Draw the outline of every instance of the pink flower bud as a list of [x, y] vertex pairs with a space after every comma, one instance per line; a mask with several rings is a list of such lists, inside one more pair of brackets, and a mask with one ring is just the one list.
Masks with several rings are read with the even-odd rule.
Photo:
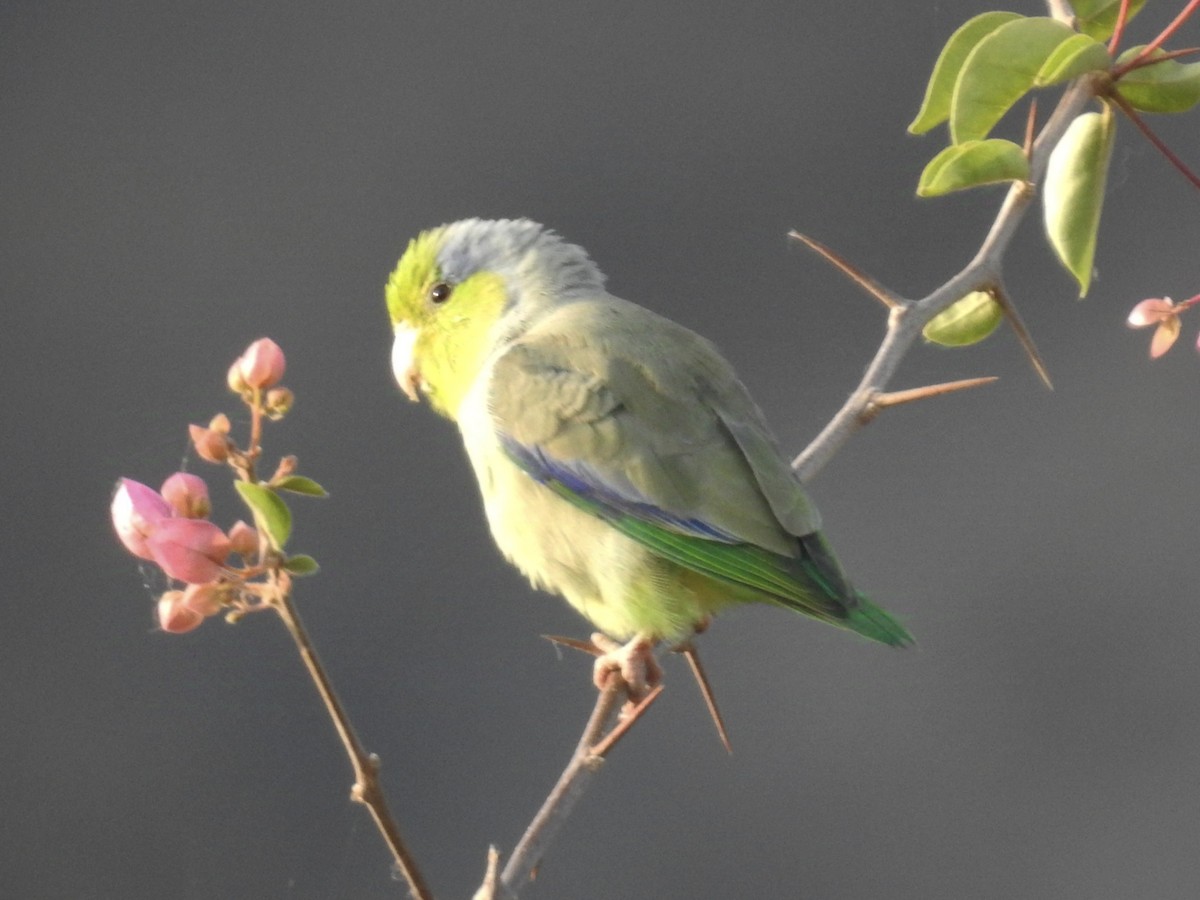
[[294, 474], [298, 466], [298, 457], [295, 455], [286, 455], [280, 459], [271, 481], [279, 480]]
[[189, 433], [194, 448], [198, 456], [206, 461], [219, 464], [224, 462], [229, 458], [230, 443], [228, 437], [223, 433], [217, 430], [193, 424], [189, 426]]
[[146, 541], [151, 557], [169, 577], [193, 584], [200, 584], [216, 580], [224, 574], [223, 564], [230, 551], [230, 542], [221, 529], [207, 520], [184, 518], [162, 519]]
[[167, 633], [180, 634], [193, 630], [203, 622], [204, 616], [184, 603], [184, 591], [173, 590], [165, 593], [159, 598], [157, 606], [157, 615], [161, 629]]
[[160, 522], [173, 516], [173, 509], [162, 496], [146, 485], [123, 477], [119, 482], [110, 507], [113, 524], [119, 539], [132, 554], [140, 558], [150, 560], [153, 556], [147, 545], [147, 537], [154, 532]]
[[219, 614], [229, 593], [228, 586], [220, 583], [207, 583], [203, 584], [190, 584], [182, 593], [181, 605], [203, 617], [210, 617]]
[[199, 477], [188, 473], [178, 472], [169, 477], [164, 483], [161, 489], [162, 496], [173, 508], [178, 515], [189, 518], [206, 518], [212, 510], [206, 483]]
[[268, 390], [265, 400], [265, 411], [272, 420], [278, 420], [284, 417], [290, 410], [294, 403], [294, 393], [285, 386]]
[[241, 370], [242, 360], [240, 357], [232, 363], [227, 373], [227, 384], [231, 392], [245, 396], [250, 394], [251, 390], [250, 386], [246, 381]]
[[232, 368], [229, 377], [231, 389], [235, 382], [243, 383], [250, 388], [264, 389], [272, 387], [280, 382], [285, 371], [286, 361], [282, 350], [275, 342], [268, 338], [261, 338], [250, 345], [232, 367], [237, 370], [237, 379]]
[[245, 522], [240, 520], [229, 529], [228, 536], [232, 552], [236, 553], [246, 558], [252, 557], [257, 553], [259, 545], [259, 536], [256, 530]]

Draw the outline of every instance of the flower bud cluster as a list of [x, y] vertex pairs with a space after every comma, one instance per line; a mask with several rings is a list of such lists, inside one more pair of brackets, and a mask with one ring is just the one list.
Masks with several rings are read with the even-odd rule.
[[[127, 477], [119, 480], [109, 510], [118, 539], [133, 556], [156, 564], [169, 579], [182, 585], [164, 592], [157, 602], [157, 619], [164, 632], [183, 633], [195, 629], [206, 619], [228, 609], [240, 613], [254, 607], [254, 584], [247, 581], [263, 573], [261, 553], [270, 543], [253, 527], [240, 520], [226, 532], [209, 520], [211, 505], [207, 485], [199, 476], [180, 471], [167, 478], [158, 490]], [[292, 391], [279, 385], [287, 366], [282, 349], [268, 337], [252, 342], [228, 370], [227, 384], [250, 408], [254, 425], [249, 448], [240, 449], [230, 436], [231, 424], [227, 416], [219, 413], [205, 426], [189, 425], [190, 441], [200, 459], [217, 464], [230, 464], [240, 477], [253, 481], [255, 464], [259, 457], [258, 426], [262, 416], [279, 420], [289, 411], [294, 401]], [[280, 461], [277, 479], [292, 473], [297, 465], [294, 456]]]
[[166, 632], [179, 633], [193, 629], [206, 617], [217, 614], [232, 598], [234, 573], [228, 568], [229, 556], [235, 552], [245, 558], [256, 554], [259, 542], [256, 530], [240, 520], [226, 533], [207, 518], [211, 508], [207, 486], [203, 480], [189, 473], [179, 472], [168, 477], [159, 491], [129, 478], [120, 479], [110, 507], [113, 526], [121, 542], [133, 556], [155, 563], [169, 578], [186, 583], [185, 589], [168, 591], [158, 600], [159, 623]]

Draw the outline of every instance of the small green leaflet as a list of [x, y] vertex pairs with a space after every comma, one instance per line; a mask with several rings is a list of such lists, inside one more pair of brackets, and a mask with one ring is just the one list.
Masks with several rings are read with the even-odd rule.
[[314, 574], [318, 572], [320, 567], [316, 560], [310, 556], [302, 554], [298, 554], [287, 558], [284, 562], [282, 568], [290, 574], [297, 576], [302, 576]]
[[[1200, 102], [1200, 62], [1186, 64], [1170, 59], [1132, 70], [1121, 77], [1117, 84], [1118, 93], [1135, 108], [1150, 113], [1175, 113], [1187, 111]], [[1139, 54], [1144, 47], [1135, 47], [1120, 56], [1118, 64], [1131, 60]]]
[[1105, 45], [1085, 34], [1076, 34], [1060, 44], [1047, 58], [1035, 77], [1034, 87], [1045, 87], [1073, 79], [1092, 72], [1108, 70], [1112, 65], [1113, 61]]
[[909, 132], [915, 134], [925, 133], [948, 118], [955, 84], [964, 61], [978, 43], [1003, 24], [1022, 17], [1015, 13], [1000, 11], [982, 13], [967, 21], [951, 35], [935, 63], [920, 111], [908, 128]]
[[1003, 24], [981, 40], [964, 60], [954, 87], [950, 113], [950, 131], [953, 144], [984, 138], [991, 129], [1018, 100], [1034, 87], [1036, 78], [1049, 57], [1058, 47], [1076, 34], [1069, 26], [1048, 17], [1019, 18]]
[[1003, 310], [999, 302], [988, 292], [976, 291], [968, 294], [937, 315], [925, 325], [922, 334], [926, 340], [948, 347], [966, 346], [981, 341], [990, 335], [1000, 323], [1003, 317]]
[[313, 479], [298, 475], [291, 475], [276, 481], [272, 484], [273, 489], [286, 491], [312, 497], [323, 498], [329, 496], [324, 488]]
[[976, 186], [1016, 180], [1026, 180], [1029, 176], [1028, 161], [1021, 147], [1010, 141], [999, 139], [989, 139], [980, 141], [970, 141], [947, 147], [931, 160], [922, 173], [916, 192], [921, 197], [932, 197]]
[[1042, 192], [1046, 228], [1052, 246], [1060, 260], [1080, 285], [1080, 297], [1085, 296], [1090, 283], [1107, 175], [1115, 133], [1115, 120], [1111, 108], [1106, 105], [1103, 111], [1083, 113], [1073, 121], [1050, 156]]
[[271, 489], [261, 484], [237, 480], [235, 487], [254, 516], [256, 526], [268, 539], [273, 548], [280, 551], [286, 543], [290, 535], [292, 523], [291, 513], [284, 501]]

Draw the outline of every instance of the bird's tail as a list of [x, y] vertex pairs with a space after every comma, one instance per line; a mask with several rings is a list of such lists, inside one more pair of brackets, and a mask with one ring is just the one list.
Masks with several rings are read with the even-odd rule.
[[830, 602], [825, 610], [832, 615], [827, 620], [867, 638], [896, 647], [912, 645], [913, 639], [906, 629], [889, 613], [874, 603], [851, 584], [828, 543], [819, 531], [799, 538], [802, 554], [798, 562], [808, 582], [817, 587]]
[[914, 643], [913, 638], [899, 621], [860, 592], [856, 592], [857, 603], [848, 609], [846, 618], [842, 621], [845, 627], [863, 636], [892, 646], [903, 647]]

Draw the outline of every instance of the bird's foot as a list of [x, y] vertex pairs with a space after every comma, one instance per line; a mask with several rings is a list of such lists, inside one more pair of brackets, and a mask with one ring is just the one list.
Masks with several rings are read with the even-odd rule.
[[663, 672], [653, 654], [654, 641], [643, 635], [639, 635], [623, 645], [603, 634], [595, 632], [590, 640], [601, 651], [596, 660], [594, 668], [594, 683], [599, 690], [603, 690], [614, 673], [619, 674], [627, 686], [631, 700], [638, 700], [645, 696], [650, 689], [662, 682]]

